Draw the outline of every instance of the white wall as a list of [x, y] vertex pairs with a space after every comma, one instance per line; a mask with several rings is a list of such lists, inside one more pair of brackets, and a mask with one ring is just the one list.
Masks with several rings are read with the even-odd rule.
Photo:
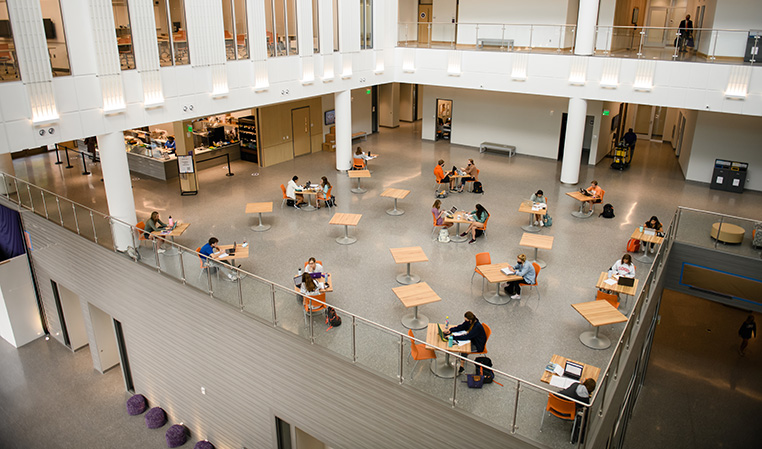
[[[762, 6], [758, 0], [717, 0], [711, 27], [717, 29], [724, 29], [745, 30], [762, 28]], [[735, 32], [726, 31], [718, 33], [710, 39], [703, 39], [713, 45], [716, 38], [716, 55], [735, 57], [743, 56], [746, 47], [747, 31]], [[691, 14], [695, 25], [695, 5]], [[705, 12], [704, 28], [707, 28], [707, 16]], [[710, 53], [713, 48], [709, 48]]]
[[85, 326], [85, 322], [79, 296], [72, 291], [66, 288], [59, 282], [57, 282], [61, 304], [65, 321], [71, 349], [75, 350], [88, 345], [88, 338]]
[[84, 303], [89, 310], [94, 340], [97, 347], [97, 351], [91, 351], [95, 357], [96, 353], [100, 361], [94, 364], [101, 373], [120, 363], [120, 359], [113, 324], [113, 320], [111, 316], [99, 308], [88, 303]]
[[[352, 124], [352, 133], [361, 132], [371, 133], [372, 129], [372, 119], [371, 115], [372, 101], [372, 91], [370, 87], [366, 88], [354, 89], [351, 92]], [[371, 93], [367, 93], [370, 89]]]
[[453, 23], [457, 21], [457, 7], [456, 0], [437, 0], [433, 2], [432, 15], [432, 22], [444, 24], [432, 26], [432, 41], [439, 42], [452, 42], [455, 37], [455, 29], [456, 25]]
[[16, 347], [22, 346], [34, 340], [43, 334], [33, 285], [26, 253], [0, 263], [0, 336]]
[[411, 122], [414, 120], [413, 115], [413, 99], [413, 91], [416, 85], [404, 83], [400, 83], [400, 95], [399, 99], [400, 103], [400, 121]]
[[417, 26], [411, 25], [417, 22], [418, 4], [417, 0], [400, 0], [398, 10], [398, 41], [417, 41]]
[[[711, 182], [711, 177], [715, 159], [722, 159], [749, 163], [749, 168], [747, 175], [746, 189], [762, 191], [762, 151], [760, 151], [760, 142], [762, 142], [762, 118], [709, 112], [698, 112], [690, 153], [690, 161], [685, 179], [707, 183]], [[683, 151], [687, 148], [684, 142]]]
[[[437, 98], [453, 100], [452, 115], [451, 142], [455, 144], [478, 147], [481, 142], [488, 141], [517, 146], [517, 153], [555, 159], [558, 153], [561, 118], [568, 105], [568, 100], [564, 98], [490, 92], [485, 91], [427, 86], [423, 92], [423, 129], [434, 129], [436, 121], [435, 109]], [[427, 132], [422, 136], [426, 139], [433, 139], [433, 133]]]

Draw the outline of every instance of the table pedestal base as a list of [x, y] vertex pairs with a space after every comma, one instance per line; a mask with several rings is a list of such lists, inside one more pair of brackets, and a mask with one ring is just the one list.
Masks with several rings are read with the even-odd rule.
[[643, 263], [650, 264], [652, 263], [654, 259], [650, 256], [649, 257], [648, 252], [650, 244], [646, 242], [642, 241], [641, 242], [641, 246], [643, 246], [644, 250], [642, 254], [634, 257], [632, 258], [636, 260]]
[[169, 246], [163, 254], [165, 256], [175, 256], [179, 255], [179, 253], [176, 246], [174, 245], [175, 241], [174, 240], [174, 236], [170, 236], [170, 240], [172, 244], [173, 245], [169, 245]]
[[420, 280], [420, 276], [416, 275], [410, 273], [410, 263], [407, 263], [406, 273], [397, 275], [396, 279], [400, 284], [407, 285], [418, 283]]
[[397, 200], [395, 197], [394, 202], [394, 208], [392, 209], [387, 210], [386, 213], [393, 216], [397, 216], [401, 215], [405, 213], [405, 211], [397, 208]]
[[455, 377], [457, 370], [454, 365], [450, 364], [450, 355], [446, 354], [442, 359], [437, 353], [437, 358], [432, 360], [430, 367], [432, 373], [438, 377], [443, 378], [451, 378]]
[[545, 261], [538, 258], [538, 248], [534, 248], [534, 260], [530, 261], [530, 263], [537, 263], [540, 268], [546, 268], [547, 264]]
[[427, 327], [429, 323], [429, 319], [424, 315], [418, 315], [418, 306], [415, 306], [412, 313], [403, 316], [401, 320], [402, 325], [410, 329], [414, 330], [423, 329]]
[[507, 296], [500, 295], [500, 283], [496, 283], [496, 289], [494, 293], [483, 293], [483, 298], [489, 303], [495, 305], [504, 305], [511, 301], [511, 297]]
[[524, 231], [532, 233], [536, 233], [540, 231], [542, 229], [538, 226], [534, 226], [534, 214], [529, 214], [529, 224], [521, 227]]
[[596, 327], [595, 331], [587, 331], [582, 333], [579, 337], [581, 342], [586, 346], [592, 349], [601, 350], [609, 348], [611, 345], [610, 339], [604, 336], [598, 336], [599, 327]]
[[348, 236], [348, 227], [349, 226], [345, 225], [345, 231], [344, 236], [337, 238], [336, 237], [336, 242], [340, 244], [347, 245], [355, 243], [357, 240], [356, 238]]
[[593, 209], [589, 210], [591, 211], [585, 211], [587, 202], [583, 202], [580, 206], [579, 210], [577, 211], [572, 212], [571, 215], [577, 218], [587, 218], [591, 217], [593, 213]]
[[262, 215], [263, 214], [259, 213], [259, 224], [256, 226], [251, 226], [250, 229], [257, 232], [261, 232], [269, 230], [271, 227], [271, 225], [264, 225], [262, 222]]
[[367, 192], [367, 190], [361, 187], [361, 184], [360, 179], [362, 178], [357, 178], [358, 182], [357, 183], [357, 187], [351, 189], [351, 192], [357, 194], [362, 194]]
[[460, 234], [460, 223], [456, 223], [456, 230], [455, 234], [456, 235], [450, 236], [450, 241], [456, 243], [461, 243], [466, 241], [469, 239], [466, 237], [461, 237]]

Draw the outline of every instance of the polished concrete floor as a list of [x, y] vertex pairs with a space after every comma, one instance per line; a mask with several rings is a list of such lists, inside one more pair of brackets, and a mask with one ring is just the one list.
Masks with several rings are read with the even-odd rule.
[[[241, 261], [244, 270], [288, 287], [291, 277], [310, 255], [319, 258], [333, 275], [335, 292], [327, 296], [328, 303], [402, 332], [406, 332], [399, 319], [407, 312], [390, 289], [399, 286], [395, 278], [405, 267], [394, 264], [389, 248], [420, 245], [430, 261], [413, 264], [412, 269], [437, 292], [443, 301], [421, 307], [421, 313], [436, 321], [459, 321], [466, 310], [471, 310], [494, 330], [487, 347], [496, 368], [526, 381], [537, 382], [551, 354], [560, 354], [604, 368], [612, 350], [595, 351], [582, 345], [577, 337], [590, 326], [570, 305], [594, 299], [597, 276], [622, 255], [632, 229], [655, 214], [668, 224], [678, 205], [752, 217], [762, 216], [762, 194], [755, 192], [736, 194], [711, 190], [705, 185], [685, 181], [669, 144], [640, 142], [631, 168], [625, 171], [611, 170], [607, 158], [597, 165], [581, 167], [580, 186], [595, 178], [606, 191], [605, 201], [615, 205], [616, 219], [576, 219], [569, 214], [578, 208], [576, 201], [563, 194], [578, 187], [559, 183], [560, 162], [519, 155], [512, 158], [444, 142], [421, 141], [420, 122], [382, 130], [359, 145], [381, 156], [370, 163], [372, 178], [362, 182], [369, 192], [359, 195], [349, 192], [356, 182], [335, 171], [334, 153], [316, 153], [268, 168], [241, 161], [231, 164], [235, 177], [226, 177], [227, 170], [220, 166], [199, 172], [200, 193], [196, 196], [181, 196], [177, 182], [162, 182], [133, 175], [133, 191], [139, 220], [143, 220], [154, 210], [192, 224], [177, 243], [195, 249], [213, 235], [225, 243], [251, 241], [251, 258]], [[555, 225], [540, 232], [555, 237], [553, 249], [539, 254], [549, 265], [539, 274], [539, 294], [525, 290], [522, 299], [502, 306], [489, 305], [481, 296], [480, 279], [470, 283], [476, 252], [489, 251], [493, 262], [513, 262], [517, 253], [533, 251], [518, 245], [529, 217], [517, 211], [519, 204], [539, 188], [545, 190]], [[465, 165], [467, 158], [474, 158], [487, 193], [480, 195], [466, 193], [450, 195], [442, 204], [471, 210], [478, 201], [492, 214], [487, 235], [472, 244], [442, 244], [431, 240], [431, 205], [434, 201], [433, 166], [440, 157], [450, 165]], [[92, 166], [93, 175], [83, 176], [76, 160], [72, 170], [53, 164], [54, 155], [42, 155], [14, 161], [17, 176], [106, 213], [107, 207], [98, 165]], [[359, 240], [351, 246], [340, 246], [333, 240], [344, 233], [341, 228], [327, 224], [333, 212], [323, 209], [311, 213], [281, 206], [280, 186], [296, 173], [302, 182], [327, 176], [333, 184], [339, 212], [362, 213], [360, 224], [349, 232]], [[259, 234], [248, 229], [257, 219], [243, 214], [246, 202], [274, 201], [274, 211], [263, 218], [273, 229]], [[414, 381], [424, 391], [446, 400], [452, 383], [434, 377], [425, 367], [419, 366]], [[412, 190], [410, 195], [398, 204], [407, 213], [397, 218], [386, 214], [393, 200], [379, 196], [388, 187]], [[539, 407], [521, 407], [521, 421], [527, 420], [518, 433], [538, 439]], [[542, 439], [550, 444], [564, 440], [568, 424], [547, 419]], [[392, 349], [388, 359], [372, 361], [374, 369], [393, 375], [397, 360]], [[616, 341], [623, 326], [615, 325], [601, 329], [601, 333]], [[289, 325], [296, 329], [303, 327], [301, 315], [295, 312]], [[358, 339], [373, 339], [372, 331], [360, 329]], [[622, 313], [630, 313], [632, 299], [620, 306]], [[638, 278], [643, 278], [648, 267], [638, 263]], [[542, 395], [536, 392], [524, 396], [542, 403]], [[334, 338], [340, 338], [349, 328], [338, 328]], [[162, 263], [172, 265], [172, 258], [161, 256]]]

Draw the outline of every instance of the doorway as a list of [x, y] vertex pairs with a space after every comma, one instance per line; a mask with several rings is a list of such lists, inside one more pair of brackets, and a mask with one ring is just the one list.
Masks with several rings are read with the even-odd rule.
[[649, 8], [647, 27], [662, 27], [665, 29], [655, 29], [647, 30], [647, 33], [644, 45], [648, 47], [675, 47], [676, 29], [686, 13], [686, 7], [653, 7]]
[[637, 105], [634, 132], [640, 137], [648, 140], [660, 142], [663, 140], [663, 136], [665, 123], [665, 119], [668, 108], [660, 106]]
[[103, 373], [120, 363], [120, 356], [119, 352], [113, 324], [113, 320], [110, 315], [94, 305], [88, 303], [94, 339], [97, 349], [97, 356], [100, 363], [100, 367], [99, 371]]
[[311, 153], [311, 142], [310, 119], [310, 107], [304, 107], [291, 110], [292, 120], [293, 151], [294, 157]]
[[113, 318], [114, 331], [120, 357], [120, 363], [122, 368], [122, 372], [126, 390], [134, 395], [135, 390], [128, 357], [126, 343], [124, 336], [123, 328], [121, 322]]
[[66, 346], [75, 351], [89, 344], [85, 324], [83, 313], [78, 295], [52, 280], [51, 281], [54, 297], [59, 318], [62, 336]]
[[442, 99], [437, 99], [437, 104], [436, 109], [437, 113], [436, 126], [435, 140], [443, 139], [450, 140], [452, 119], [452, 107], [453, 103], [452, 100]]
[[427, 45], [430, 43], [430, 33], [431, 15], [432, 5], [418, 5], [418, 44], [422, 44]]
[[276, 427], [277, 449], [330, 449], [330, 446], [301, 429], [276, 416]]
[[[595, 116], [586, 115], [581, 155], [581, 163], [586, 164], [589, 159], [591, 145], [595, 122]], [[568, 113], [563, 113], [561, 123], [560, 129], [559, 148], [557, 158], [558, 162], [563, 160], [565, 146], [565, 138], [567, 127]]]

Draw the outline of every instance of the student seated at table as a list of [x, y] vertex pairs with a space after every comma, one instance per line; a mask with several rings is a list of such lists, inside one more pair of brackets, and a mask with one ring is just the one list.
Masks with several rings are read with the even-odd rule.
[[443, 168], [445, 161], [440, 159], [437, 164], [434, 170], [434, 175], [435, 173], [436, 180], [440, 185], [445, 183], [449, 184], [449, 189], [452, 190], [454, 186], [454, 182], [449, 176], [445, 175]]
[[308, 295], [312, 296], [321, 294], [320, 290], [325, 288], [324, 283], [314, 279], [312, 277], [308, 272], [303, 272], [300, 285], [300, 292], [304, 295]]
[[[661, 234], [663, 237], [663, 226], [660, 222], [656, 216], [652, 216], [649, 221], [645, 222], [644, 227], [650, 229], [654, 229], [657, 233], [657, 235]], [[654, 251], [654, 243], [650, 243], [650, 252], [653, 253]]]
[[459, 235], [463, 237], [470, 233], [472, 237], [468, 243], [470, 244], [475, 242], [478, 235], [482, 235], [480, 232], [477, 236], [477, 231], [482, 231], [485, 227], [485, 223], [489, 215], [485, 208], [480, 204], [476, 204], [474, 211], [471, 211], [470, 216], [473, 217], [474, 221], [470, 223], [469, 228], [464, 232]]
[[286, 190], [286, 196], [294, 201], [294, 207], [299, 209], [301, 205], [306, 204], [306, 201], [304, 201], [304, 196], [300, 193], [296, 193], [296, 190], [301, 190], [301, 186], [300, 186], [295, 182], [298, 181], [298, 176], [294, 175], [287, 185]]
[[611, 267], [608, 272], [609, 277], [616, 275], [620, 276], [631, 277], [635, 278], [635, 267], [633, 263], [629, 254], [624, 254], [621, 260], [617, 260]]
[[517, 257], [517, 263], [513, 268], [515, 275], [522, 276], [522, 280], [519, 280], [508, 282], [504, 289], [507, 294], [511, 295], [511, 299], [520, 299], [520, 291], [521, 293], [520, 283], [531, 284], [535, 284], [536, 273], [533, 264], [526, 262], [526, 256], [520, 253]]
[[[591, 378], [586, 378], [582, 383], [575, 382], [565, 389], [553, 394], [555, 396], [564, 399], [573, 399], [589, 405], [592, 393], [596, 386], [595, 380]], [[575, 444], [579, 438], [581, 424], [578, 419], [573, 430], [572, 441]], [[576, 411], [584, 410], [586, 414], [587, 408], [579, 404], [576, 404]]]
[[[326, 202], [330, 202], [335, 207], [335, 202], [332, 194], [331, 197], [328, 197], [328, 194], [332, 187], [326, 176], [321, 177], [320, 189], [322, 193], [322, 198], [318, 194], [318, 199], [323, 199], [324, 198]], [[319, 210], [320, 206], [319, 200], [317, 207]]]
[[603, 190], [599, 186], [597, 180], [592, 180], [590, 186], [585, 190], [591, 195], [589, 200], [585, 200], [589, 202], [591, 207], [596, 203], [600, 203], [603, 195]]
[[318, 263], [314, 257], [310, 257], [304, 269], [305, 273], [323, 273], [323, 266], [319, 263]]
[[476, 181], [477, 169], [474, 163], [473, 159], [468, 159], [468, 165], [462, 169], [464, 170], [467, 176], [461, 178], [461, 184], [460, 182], [459, 192], [463, 192], [466, 182], [472, 181]]
[[164, 240], [160, 239], [156, 239], [154, 235], [151, 235], [152, 232], [162, 231], [168, 226], [160, 220], [159, 214], [157, 211], [153, 211], [150, 216], [150, 218], [145, 221], [145, 231], [150, 239], [157, 241], [157, 248], [158, 253], [164, 253], [165, 249], [161, 248]]
[[[218, 245], [219, 240], [215, 237], [211, 237], [206, 244], [202, 246], [199, 252], [201, 258], [204, 262], [205, 266], [213, 273], [219, 268], [214, 262], [219, 262], [218, 258], [223, 252]], [[224, 273], [228, 278], [230, 280], [234, 280], [237, 278], [233, 274], [228, 272], [229, 273]], [[223, 262], [230, 264], [229, 260], [223, 260]]]
[[[547, 204], [546, 198], [542, 190], [538, 190], [536, 193], [532, 194], [530, 200], [534, 203], [538, 203]], [[534, 214], [534, 225], [544, 226], [544, 215]]]
[[363, 151], [361, 147], [358, 146], [355, 152], [354, 158], [360, 158], [366, 161], [374, 158], [373, 155], [372, 157], [369, 151], [367, 155], [364, 151]]
[[[461, 324], [444, 331], [444, 335], [465, 331], [466, 334], [453, 336], [453, 340], [460, 341], [471, 340], [471, 353], [478, 353], [483, 352], [487, 341], [487, 336], [483, 326], [475, 315], [471, 311], [467, 311], [464, 315], [465, 321]], [[459, 369], [459, 373], [464, 370], [463, 361]]]
[[453, 226], [453, 223], [449, 223], [443, 222], [447, 212], [441, 209], [441, 202], [438, 198], [433, 204], [431, 211], [436, 220], [436, 226], [444, 226], [445, 228], [449, 228]]

